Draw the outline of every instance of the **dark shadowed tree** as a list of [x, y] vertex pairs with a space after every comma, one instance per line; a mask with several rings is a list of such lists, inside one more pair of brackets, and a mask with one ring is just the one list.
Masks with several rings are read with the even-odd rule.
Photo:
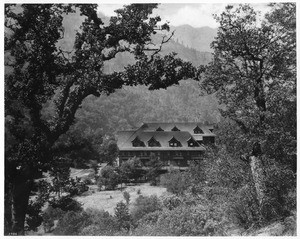
[[[5, 195], [6, 205], [5, 216], [6, 224], [5, 233], [13, 232], [19, 234], [24, 234], [24, 222], [28, 203], [34, 179], [43, 171], [51, 169], [52, 153], [52, 147], [59, 138], [68, 131], [74, 120], [75, 113], [85, 98], [90, 95], [98, 96], [111, 93], [124, 85], [146, 84], [150, 89], [166, 88], [184, 78], [193, 77], [195, 71], [191, 64], [184, 62], [173, 54], [162, 57], [158, 54], [162, 45], [169, 41], [169, 37], [164, 37], [159, 45], [153, 46], [151, 42], [151, 35], [158, 31], [170, 29], [167, 24], [159, 25], [160, 17], [148, 17], [157, 4], [133, 4], [116, 11], [117, 16], [111, 18], [106, 26], [97, 15], [97, 5], [85, 4], [72, 5], [54, 4], [25, 4], [23, 5], [5, 5], [5, 120], [6, 139], [5, 152]], [[62, 23], [65, 15], [78, 10], [85, 19], [76, 35], [73, 51], [69, 52], [57, 43], [63, 38], [64, 32]], [[135, 63], [126, 67], [123, 72], [104, 73], [103, 69], [104, 63], [114, 58], [118, 53], [127, 52], [133, 55], [135, 59]], [[54, 113], [48, 118], [43, 117], [42, 110], [46, 103], [53, 100], [54, 104]]]

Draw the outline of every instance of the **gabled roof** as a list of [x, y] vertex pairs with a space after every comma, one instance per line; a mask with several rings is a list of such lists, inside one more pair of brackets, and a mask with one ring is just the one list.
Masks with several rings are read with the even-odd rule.
[[[147, 142], [153, 137], [160, 143], [161, 147], [149, 147], [147, 144], [146, 147], [140, 147], [144, 149], [148, 148], [152, 150], [156, 148], [162, 150], [166, 149], [173, 150], [173, 148], [169, 146], [169, 142], [173, 137], [175, 138], [181, 143], [182, 147], [179, 148], [182, 150], [192, 150], [192, 148], [188, 146], [188, 142], [187, 141], [192, 137], [193, 139], [193, 137], [189, 132], [183, 131], [148, 131], [138, 130], [140, 131], [131, 132], [133, 131], [120, 132], [120, 139], [118, 136], [118, 141], [117, 141], [119, 149], [122, 150], [130, 150], [133, 148], [132, 145], [132, 140], [133, 140], [138, 136], [141, 141], [146, 142]], [[201, 146], [196, 148], [198, 149], [196, 150], [205, 150], [205, 148]], [[125, 138], [128, 137], [127, 139]]]
[[205, 124], [197, 122], [189, 122], [185, 123], [181, 122], [172, 122], [168, 123], [154, 122], [146, 122], [148, 123], [144, 123], [140, 128], [141, 130], [146, 131], [154, 131], [158, 128], [160, 127], [165, 131], [171, 131], [174, 126], [175, 126], [181, 131], [185, 131], [190, 132], [194, 137], [195, 135], [193, 130], [198, 126], [202, 130], [204, 134], [198, 134], [196, 135], [209, 136], [215, 136], [215, 134], [210, 131], [210, 129], [214, 129], [214, 126], [211, 124]]

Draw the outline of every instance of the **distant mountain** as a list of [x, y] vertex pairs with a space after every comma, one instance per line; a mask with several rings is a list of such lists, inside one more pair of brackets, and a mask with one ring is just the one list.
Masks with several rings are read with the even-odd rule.
[[[168, 43], [164, 44], [160, 53], [163, 56], [173, 52], [177, 53], [177, 56], [186, 61], [192, 62], [191, 63], [195, 66], [204, 65], [208, 64], [211, 60], [212, 56], [211, 52], [200, 52], [192, 48], [190, 48], [186, 47], [179, 43], [171, 39]], [[120, 53], [122, 54], [117, 54], [116, 58], [113, 59], [108, 62], [106, 62], [104, 68], [105, 72], [121, 71], [129, 64], [133, 64], [134, 62], [134, 56], [128, 53]], [[153, 37], [153, 42], [158, 43], [163, 36], [160, 34], [158, 34]]]
[[217, 29], [208, 27], [195, 28], [189, 25], [183, 25], [175, 27], [171, 26], [171, 31], [175, 30], [174, 39], [177, 42], [187, 47], [189, 47], [197, 50], [201, 52], [212, 52], [212, 50], [210, 47], [211, 42], [213, 41], [217, 34]]
[[[179, 57], [186, 61], [190, 61], [194, 66], [205, 65], [209, 63], [212, 57], [211, 54], [211, 50], [209, 46], [211, 42], [216, 34], [216, 30], [208, 27], [194, 28], [188, 25], [185, 25], [177, 27], [171, 27], [171, 30], [175, 30], [175, 35], [168, 43], [163, 46], [162, 50], [161, 55], [165, 55], [173, 52], [177, 53]], [[76, 13], [69, 14], [63, 19], [64, 31], [64, 38], [60, 40], [58, 44], [66, 50], [71, 51], [74, 43], [75, 35], [84, 19], [78, 12]], [[123, 67], [133, 63], [134, 63], [134, 57], [128, 53], [124, 53], [120, 54], [117, 54], [116, 58], [108, 62], [106, 62], [104, 68], [105, 72], [121, 71], [125, 68]], [[161, 34], [157, 34], [153, 36], [153, 41], [156, 43], [160, 42], [160, 40], [163, 36]], [[106, 25], [109, 21], [109, 18], [101, 15], [102, 20]]]

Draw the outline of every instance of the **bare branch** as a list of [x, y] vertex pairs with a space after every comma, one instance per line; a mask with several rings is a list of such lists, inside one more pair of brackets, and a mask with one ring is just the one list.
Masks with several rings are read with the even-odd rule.
[[161, 50], [163, 45], [164, 44], [170, 41], [170, 40], [174, 35], [175, 31], [174, 30], [168, 38], [165, 37], [167, 36], [163, 36], [163, 37], [158, 49], [156, 49], [152, 55], [149, 57], [151, 57], [149, 61], [148, 60], [148, 64], [152, 62], [154, 60], [154, 56], [158, 54]]

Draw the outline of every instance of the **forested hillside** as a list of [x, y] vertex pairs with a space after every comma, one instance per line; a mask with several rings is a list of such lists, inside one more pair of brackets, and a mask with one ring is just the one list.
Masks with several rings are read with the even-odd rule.
[[178, 42], [190, 48], [196, 49], [197, 51], [204, 52], [212, 52], [212, 48], [210, 46], [211, 43], [217, 35], [217, 29], [206, 27], [195, 28], [189, 25], [180, 25], [182, 26], [172, 27], [171, 26], [171, 30], [175, 30], [174, 39]]
[[141, 86], [131, 87], [126, 87], [109, 96], [102, 96], [98, 98], [91, 97], [85, 100], [82, 107], [78, 112], [76, 116], [78, 120], [77, 123], [82, 124], [83, 122], [94, 130], [101, 128], [104, 133], [114, 133], [119, 130], [129, 129], [139, 127], [142, 122], [186, 122], [190, 121], [195, 122], [205, 122], [216, 123], [220, 121], [220, 115], [218, 111], [218, 105], [217, 101], [213, 95], [209, 96], [201, 96], [201, 91], [197, 82], [193, 81], [183, 81], [177, 86], [172, 86], [165, 90], [148, 91], [146, 87]]
[[[125, 87], [109, 96], [102, 95], [100, 98], [92, 97], [87, 98], [83, 103], [82, 107], [76, 114], [77, 127], [92, 127], [93, 131], [101, 129], [102, 134], [108, 133], [112, 134], [120, 130], [138, 127], [142, 122], [151, 121], [178, 121], [182, 122], [191, 121], [209, 122], [214, 123], [219, 122], [220, 118], [217, 101], [213, 95], [204, 97], [197, 82], [192, 81], [182, 82], [179, 85], [173, 86], [165, 90], [148, 91], [146, 87], [141, 86], [131, 87]], [[212, 57], [208, 47], [213, 39], [216, 30], [206, 28], [200, 29], [196, 29], [190, 26], [182, 26], [180, 27], [172, 27], [170, 31], [175, 31], [174, 37], [168, 43], [164, 45], [160, 54], [165, 55], [176, 52], [178, 57], [186, 61], [192, 62], [194, 66], [205, 65], [211, 61]], [[62, 48], [72, 49], [75, 34], [84, 18], [78, 13], [68, 14], [64, 19], [64, 23], [65, 33], [64, 38], [59, 43]], [[122, 71], [127, 64], [131, 64], [135, 61], [133, 55], [128, 53], [119, 53], [115, 58], [105, 63], [103, 71], [107, 72]], [[163, 36], [158, 33], [152, 36], [153, 43], [158, 44]], [[197, 44], [201, 47], [208, 52], [201, 52], [197, 50]], [[108, 24], [108, 18], [102, 15], [103, 22]], [[180, 41], [179, 36], [185, 37]], [[192, 46], [189, 42], [193, 42]], [[200, 38], [205, 40], [198, 40]]]

